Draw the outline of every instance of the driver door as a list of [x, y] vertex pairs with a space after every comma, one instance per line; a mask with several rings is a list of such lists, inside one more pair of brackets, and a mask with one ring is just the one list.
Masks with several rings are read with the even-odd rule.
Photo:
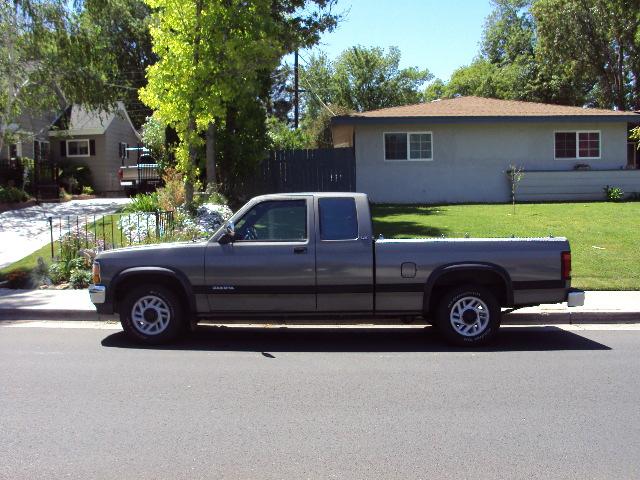
[[207, 247], [205, 265], [205, 278], [208, 291], [207, 297], [211, 312], [291, 312], [308, 313], [316, 311], [315, 244], [313, 233], [313, 196], [296, 196], [265, 200], [254, 205], [236, 222], [234, 242], [225, 244], [211, 241]]

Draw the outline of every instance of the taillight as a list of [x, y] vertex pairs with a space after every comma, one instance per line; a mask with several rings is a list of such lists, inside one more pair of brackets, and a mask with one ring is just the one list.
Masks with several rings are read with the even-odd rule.
[[123, 179], [123, 170], [121, 169], [119, 169], [117, 174], [120, 181], [121, 180]]
[[92, 265], [92, 283], [95, 284], [99, 284], [101, 280], [100, 265], [99, 263], [94, 261]]
[[571, 254], [568, 250], [561, 253], [561, 278], [564, 280], [571, 280]]

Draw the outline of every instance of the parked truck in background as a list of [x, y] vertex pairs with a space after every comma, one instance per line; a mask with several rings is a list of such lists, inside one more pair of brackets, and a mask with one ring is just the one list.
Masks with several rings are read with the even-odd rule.
[[166, 244], [118, 249], [100, 253], [95, 260], [90, 296], [99, 313], [119, 313], [124, 332], [140, 342], [152, 344], [174, 341], [181, 332], [206, 318], [228, 323], [248, 320], [265, 323], [318, 323], [330, 318], [346, 323], [399, 322], [433, 323], [449, 342], [462, 345], [482, 344], [494, 337], [500, 324], [502, 308], [565, 302], [570, 306], [583, 305], [584, 292], [570, 288], [571, 258], [569, 243], [565, 238], [375, 240], [368, 197], [358, 193], [303, 193], [269, 195], [253, 198], [207, 241]]
[[[123, 146], [121, 154], [121, 158], [122, 164], [118, 171], [118, 177], [120, 182], [120, 186], [129, 194], [152, 191], [161, 184], [161, 179], [157, 162], [146, 147], [133, 147]], [[132, 157], [134, 161], [129, 161]]]

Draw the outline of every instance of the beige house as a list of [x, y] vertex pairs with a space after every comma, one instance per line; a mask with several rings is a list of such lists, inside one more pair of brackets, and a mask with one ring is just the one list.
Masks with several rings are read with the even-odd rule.
[[48, 133], [50, 144], [50, 158], [56, 162], [66, 161], [87, 165], [91, 170], [95, 191], [99, 193], [118, 193], [122, 191], [118, 177], [118, 173], [128, 146], [135, 146], [141, 143], [141, 137], [134, 127], [122, 103], [118, 103], [116, 108], [109, 112], [89, 111], [78, 105], [69, 106], [65, 111], [54, 123]]
[[635, 144], [629, 141], [629, 129], [640, 124], [640, 114], [628, 112], [471, 97], [460, 97], [421, 104], [390, 108], [333, 118], [332, 127], [334, 147], [353, 147], [356, 161], [356, 190], [367, 193], [375, 203], [438, 203], [505, 202], [510, 200], [510, 185], [506, 173], [511, 164], [524, 170], [524, 177], [519, 185], [517, 197], [522, 201], [579, 200], [604, 199], [603, 188], [607, 185], [620, 187], [628, 194], [640, 192], [640, 158]]

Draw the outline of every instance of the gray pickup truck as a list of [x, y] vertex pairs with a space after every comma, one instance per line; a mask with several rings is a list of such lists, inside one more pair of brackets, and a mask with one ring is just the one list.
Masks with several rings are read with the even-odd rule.
[[302, 193], [269, 195], [253, 198], [207, 241], [166, 244], [125, 248], [102, 252], [95, 258], [90, 296], [100, 314], [119, 313], [124, 331], [139, 342], [153, 344], [169, 342], [203, 318], [216, 319], [221, 323], [245, 321], [264, 323], [320, 323], [328, 318], [337, 319], [340, 323], [403, 322], [415, 321], [435, 325], [449, 342], [464, 345], [485, 343], [495, 335], [501, 321], [501, 309], [566, 301], [570, 307], [584, 304], [584, 292], [570, 288], [571, 258], [569, 244], [565, 238], [375, 240], [368, 197], [359, 193]]

